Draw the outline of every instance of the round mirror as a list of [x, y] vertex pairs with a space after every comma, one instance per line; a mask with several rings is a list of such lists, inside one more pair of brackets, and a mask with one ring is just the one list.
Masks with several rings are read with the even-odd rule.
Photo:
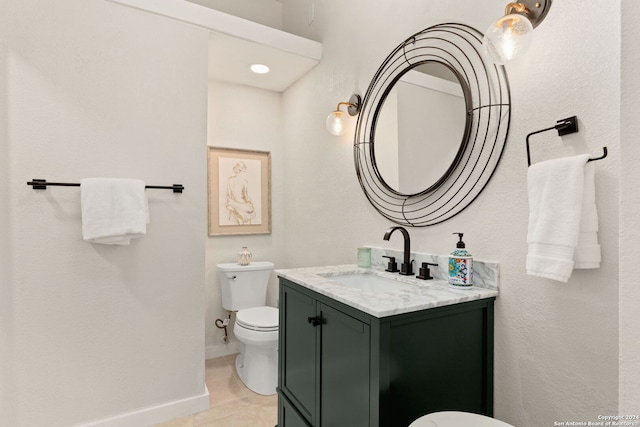
[[[374, 76], [362, 100], [362, 109], [358, 118], [354, 143], [354, 157], [357, 175], [363, 190], [369, 201], [383, 216], [396, 223], [409, 226], [429, 226], [448, 220], [462, 211], [473, 202], [487, 185], [500, 160], [508, 134], [510, 118], [510, 90], [505, 70], [486, 59], [482, 44], [482, 33], [464, 24], [449, 23], [430, 27], [408, 38], [389, 54]], [[430, 87], [428, 96], [422, 86], [442, 86], [450, 87], [449, 93]], [[416, 80], [431, 80], [429, 84], [415, 84]]]
[[430, 61], [408, 68], [391, 87], [381, 106], [375, 131], [374, 155], [377, 168], [381, 177], [389, 188], [403, 194], [418, 194], [439, 184], [451, 173], [452, 165], [456, 164], [463, 150], [468, 107], [465, 98], [466, 92], [454, 71], [440, 62]]

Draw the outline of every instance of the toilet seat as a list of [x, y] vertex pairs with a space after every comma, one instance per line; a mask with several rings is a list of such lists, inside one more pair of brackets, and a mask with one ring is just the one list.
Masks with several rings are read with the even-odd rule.
[[236, 323], [237, 325], [249, 330], [261, 332], [270, 332], [278, 330], [278, 321], [279, 313], [277, 308], [266, 306], [261, 307], [256, 307], [239, 310], [236, 314]]
[[417, 419], [408, 426], [411, 427], [467, 427], [471, 426], [476, 427], [515, 427], [494, 418], [466, 412], [445, 411], [428, 414]]

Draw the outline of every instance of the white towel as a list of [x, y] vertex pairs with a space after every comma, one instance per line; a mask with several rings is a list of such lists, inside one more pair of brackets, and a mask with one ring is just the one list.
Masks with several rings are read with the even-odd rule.
[[543, 277], [567, 283], [574, 267], [574, 252], [578, 242], [582, 212], [585, 166], [589, 156], [585, 154], [537, 163], [528, 168], [528, 192], [530, 213], [527, 240], [529, 248], [526, 263], [526, 268], [529, 275]]
[[591, 269], [600, 267], [601, 257], [601, 250], [598, 241], [598, 218], [595, 195], [595, 186], [594, 167], [592, 163], [587, 163], [585, 167], [582, 207], [582, 213], [578, 243], [575, 251], [574, 260], [574, 269]]
[[81, 202], [83, 239], [89, 242], [107, 244], [128, 245], [133, 238], [140, 238], [146, 234], [146, 225], [149, 221], [148, 210], [144, 181], [131, 179], [103, 178], [88, 178], [81, 180]]

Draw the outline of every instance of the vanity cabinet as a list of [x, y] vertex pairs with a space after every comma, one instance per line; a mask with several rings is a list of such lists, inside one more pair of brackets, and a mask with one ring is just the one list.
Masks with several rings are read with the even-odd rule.
[[427, 413], [443, 410], [467, 411], [492, 416], [493, 394], [493, 298], [484, 299], [414, 312], [378, 318], [280, 277], [279, 370], [278, 392], [279, 396], [278, 427], [406, 427], [415, 419]]

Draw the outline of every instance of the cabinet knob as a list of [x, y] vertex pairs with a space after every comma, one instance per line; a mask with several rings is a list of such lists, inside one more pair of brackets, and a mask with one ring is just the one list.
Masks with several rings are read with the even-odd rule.
[[308, 321], [313, 327], [317, 326], [321, 324], [321, 320], [320, 316], [317, 316], [313, 317], [308, 317]]

